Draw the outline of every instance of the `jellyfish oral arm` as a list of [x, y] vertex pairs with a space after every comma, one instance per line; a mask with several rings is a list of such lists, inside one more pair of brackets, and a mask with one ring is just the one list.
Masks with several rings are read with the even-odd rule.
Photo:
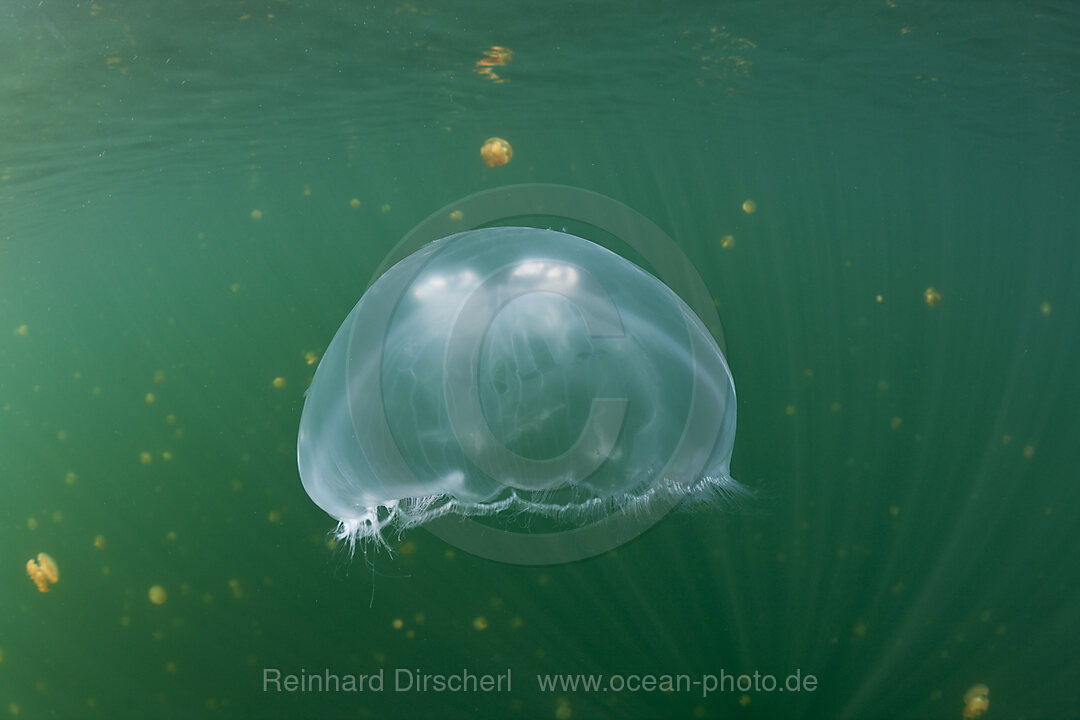
[[[349, 517], [341, 518], [334, 535], [337, 540], [347, 542], [351, 552], [355, 550], [356, 539], [364, 540], [371, 539], [380, 547], [389, 550], [389, 546], [384, 537], [382, 530], [388, 525], [393, 525], [399, 513], [398, 500], [388, 502], [383, 506], [372, 508], [364, 508], [362, 513]], [[385, 516], [380, 519], [380, 507], [384, 510]]]

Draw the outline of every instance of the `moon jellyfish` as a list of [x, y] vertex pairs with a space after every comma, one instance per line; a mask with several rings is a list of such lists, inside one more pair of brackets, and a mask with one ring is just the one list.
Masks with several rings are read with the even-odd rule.
[[713, 336], [685, 302], [652, 274], [597, 244], [566, 233], [519, 227], [497, 227], [464, 232], [430, 243], [390, 268], [369, 287], [335, 334], [316, 371], [303, 408], [298, 439], [298, 464], [303, 486], [313, 501], [338, 521], [337, 537], [350, 543], [368, 540], [385, 545], [387, 536], [449, 516], [522, 527], [572, 528], [614, 517], [634, 517], [683, 505], [727, 505], [749, 494], [729, 473], [736, 423], [736, 395], [728, 365]]

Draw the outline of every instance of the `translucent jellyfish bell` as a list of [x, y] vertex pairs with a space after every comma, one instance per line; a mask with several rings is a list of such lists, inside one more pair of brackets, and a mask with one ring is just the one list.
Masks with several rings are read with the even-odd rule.
[[592, 242], [565, 233], [528, 228], [500, 227], [464, 232], [430, 243], [389, 269], [364, 294], [335, 335], [317, 369], [303, 409], [298, 442], [298, 463], [303, 485], [314, 502], [339, 521], [339, 538], [384, 542], [384, 536], [445, 516], [530, 519], [564, 528], [613, 516], [640, 514], [655, 504], [730, 501], [747, 492], [728, 474], [737, 417], [734, 385], [721, 349], [693, 311], [666, 285], [634, 264]]

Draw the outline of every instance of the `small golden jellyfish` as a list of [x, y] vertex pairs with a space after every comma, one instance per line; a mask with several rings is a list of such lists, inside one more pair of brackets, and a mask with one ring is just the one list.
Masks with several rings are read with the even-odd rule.
[[485, 141], [481, 149], [481, 154], [485, 163], [490, 167], [498, 167], [506, 164], [511, 160], [513, 153], [512, 147], [507, 141], [497, 137], [492, 137]]
[[14, 329], [14, 334], [18, 336], [26, 336], [28, 333], [28, 326], [25, 324], [23, 324]]
[[353, 197], [349, 203], [350, 207], [354, 209], [358, 209], [361, 205], [361, 201], [357, 198]]
[[152, 463], [153, 457], [151, 453], [147, 451], [140, 452], [140, 462], [145, 465]]
[[310, 366], [316, 364], [318, 361], [318, 355], [313, 352], [307, 352], [304, 356], [305, 363]]
[[969, 720], [980, 717], [989, 708], [989, 701], [988, 697], [989, 691], [988, 687], [984, 684], [978, 684], [971, 687], [964, 695], [964, 708], [961, 716], [967, 720]]
[[380, 207], [380, 212], [385, 214], [390, 212], [391, 208], [390, 204], [386, 203], [383, 203]]
[[463, 216], [463, 212], [459, 209], [454, 209], [449, 215], [450, 220], [454, 221], [458, 221], [462, 220]]
[[95, 548], [100, 550], [106, 548], [106, 539], [104, 535], [99, 534], [94, 537], [93, 544]]
[[513, 51], [508, 48], [500, 46], [491, 46], [491, 48], [483, 52], [483, 57], [476, 61], [473, 71], [496, 83], [509, 82], [497, 74], [493, 68], [507, 65], [512, 59]]
[[163, 370], [157, 370], [154, 374], [153, 379], [155, 383], [162, 383], [166, 380], [166, 376]]
[[156, 400], [156, 396], [152, 393], [145, 393], [144, 400], [146, 404], [153, 404]]
[[500, 46], [491, 46], [491, 48], [483, 52], [483, 57], [476, 62], [475, 66], [479, 68], [485, 67], [504, 66], [508, 64], [512, 58], [513, 50]]
[[167, 600], [167, 592], [161, 585], [155, 585], [149, 588], [148, 595], [150, 602], [156, 605], [163, 605]]
[[1045, 301], [1041, 303], [1039, 310], [1040, 314], [1044, 317], [1049, 317], [1052, 312], [1052, 305], [1048, 302]]
[[65, 476], [65, 483], [70, 486], [76, 484], [78, 477], [76, 473], [72, 472], [68, 472]]
[[752, 214], [756, 212], [757, 208], [756, 202], [751, 199], [746, 199], [742, 204], [742, 210], [747, 214]]
[[936, 307], [941, 301], [941, 296], [939, 292], [931, 286], [924, 291], [924, 300], [929, 307]]
[[875, 300], [878, 304], [883, 302], [883, 295], [879, 294], [875, 296]]
[[253, 220], [260, 220], [263, 216], [262, 210], [257, 209], [253, 209], [250, 215]]
[[28, 575], [35, 584], [40, 592], [50, 592], [50, 585], [55, 584], [59, 579], [58, 567], [52, 557], [43, 552], [38, 554], [36, 561], [33, 557], [27, 561], [26, 567]]
[[287, 383], [285, 378], [280, 376], [273, 379], [272, 384], [275, 389], [281, 389], [286, 387]]
[[727, 249], [733, 248], [735, 245], [735, 239], [733, 235], [728, 234], [723, 236], [720, 243], [722, 248]]
[[1025, 459], [1030, 460], [1034, 457], [1035, 451], [1035, 447], [1030, 444], [1024, 446], [1022, 450], [1022, 455]]
[[487, 619], [483, 616], [477, 616], [473, 621], [473, 627], [478, 631], [482, 631], [488, 629], [488, 623]]

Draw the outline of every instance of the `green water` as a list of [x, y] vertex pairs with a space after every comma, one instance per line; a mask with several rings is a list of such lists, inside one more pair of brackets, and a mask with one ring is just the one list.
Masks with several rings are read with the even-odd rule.
[[[0, 15], [0, 717], [475, 718], [960, 718], [965, 690], [979, 682], [990, 688], [989, 718], [1060, 718], [1080, 713], [1070, 682], [1077, 676], [1077, 504], [1080, 230], [1078, 13], [1072, 5], [1004, 3], [551, 3], [82, 2], [4, 0]], [[612, 554], [568, 565], [528, 568], [479, 560], [415, 529], [368, 565], [327, 546], [333, 523], [303, 492], [295, 465], [296, 432], [305, 386], [330, 338], [394, 243], [431, 213], [475, 191], [533, 181], [585, 188], [624, 202], [660, 225], [698, 267], [718, 305], [740, 402], [733, 474], [763, 497], [751, 512], [675, 514]], [[540, 691], [537, 674], [754, 674], [816, 676], [813, 691]], [[510, 692], [394, 692], [395, 670], [513, 674]], [[386, 676], [383, 692], [264, 692], [266, 670]], [[45, 595], [26, 578], [25, 561], [44, 550], [60, 564], [60, 581]], [[506, 137], [515, 151], [509, 165], [488, 169], [478, 151], [488, 136]], [[514, 50], [497, 83], [473, 68], [492, 44]], [[168, 593], [161, 606], [147, 599], [156, 584]]]

